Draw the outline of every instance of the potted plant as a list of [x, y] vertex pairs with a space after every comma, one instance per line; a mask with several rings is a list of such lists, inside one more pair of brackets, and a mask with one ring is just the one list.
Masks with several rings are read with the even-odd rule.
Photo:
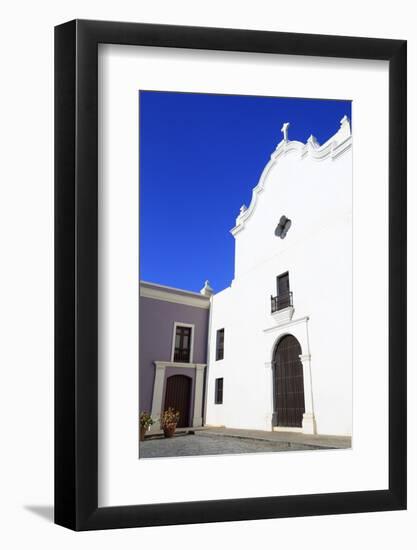
[[175, 411], [172, 407], [170, 407], [162, 413], [160, 421], [164, 434], [164, 436], [168, 438], [173, 436], [175, 432], [178, 421], [179, 421], [180, 415], [179, 411]]
[[151, 425], [153, 425], [154, 421], [151, 416], [147, 411], [141, 411], [140, 414], [140, 441], [144, 441], [146, 431], [148, 431]]

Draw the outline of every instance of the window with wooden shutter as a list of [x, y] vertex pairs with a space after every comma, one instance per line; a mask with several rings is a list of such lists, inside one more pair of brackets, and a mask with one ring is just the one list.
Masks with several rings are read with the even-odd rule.
[[222, 404], [223, 402], [223, 378], [219, 378], [215, 379], [215, 404]]
[[186, 363], [190, 362], [191, 340], [191, 327], [187, 327], [178, 325], [176, 328], [175, 340], [174, 357], [174, 362], [182, 362]]
[[218, 360], [222, 360], [224, 357], [224, 336], [225, 332], [224, 329], [219, 329], [221, 330], [217, 330], [216, 339], [216, 361]]

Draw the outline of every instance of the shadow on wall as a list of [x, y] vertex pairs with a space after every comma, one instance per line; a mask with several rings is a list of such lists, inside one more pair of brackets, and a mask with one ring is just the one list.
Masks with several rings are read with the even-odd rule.
[[54, 507], [51, 505], [26, 505], [25, 504], [24, 509], [48, 521], [49, 522], [53, 523], [54, 519]]

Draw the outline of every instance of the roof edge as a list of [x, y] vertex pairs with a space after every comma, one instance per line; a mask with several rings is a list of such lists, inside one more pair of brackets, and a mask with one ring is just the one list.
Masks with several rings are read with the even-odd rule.
[[177, 294], [183, 296], [191, 296], [194, 298], [200, 299], [204, 302], [209, 301], [210, 297], [202, 294], [198, 292], [181, 289], [174, 287], [169, 286], [155, 283], [147, 281], [140, 280], [139, 283], [140, 287], [154, 289], [168, 292], [173, 294]]
[[352, 146], [352, 138], [351, 127], [349, 118], [345, 115], [340, 121], [340, 127], [337, 132], [333, 135], [324, 143], [320, 145], [314, 136], [311, 134], [306, 143], [288, 140], [288, 131], [289, 123], [284, 123], [281, 130], [284, 136], [272, 154], [261, 175], [257, 185], [253, 188], [251, 202], [248, 208], [243, 204], [236, 219], [236, 225], [229, 232], [234, 236], [240, 232], [245, 226], [246, 221], [251, 217], [255, 208], [257, 202], [258, 196], [264, 189], [266, 179], [271, 169], [280, 158], [290, 153], [298, 153], [301, 161], [307, 157], [316, 161], [321, 161], [327, 159], [336, 160]]

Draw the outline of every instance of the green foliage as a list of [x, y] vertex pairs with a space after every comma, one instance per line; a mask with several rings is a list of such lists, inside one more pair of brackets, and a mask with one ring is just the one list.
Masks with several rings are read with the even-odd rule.
[[154, 424], [154, 421], [151, 416], [147, 411], [141, 411], [140, 414], [140, 426], [146, 429], [147, 429], [152, 425]]

